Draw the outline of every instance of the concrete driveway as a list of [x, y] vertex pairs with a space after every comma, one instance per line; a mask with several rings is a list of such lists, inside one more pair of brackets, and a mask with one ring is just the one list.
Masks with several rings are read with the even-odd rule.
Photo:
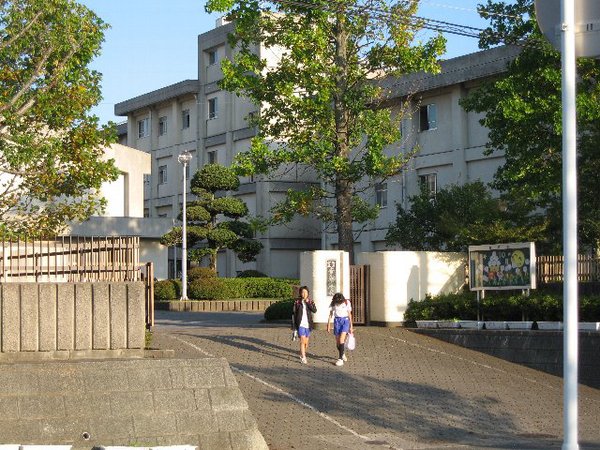
[[[349, 354], [349, 361], [341, 368], [334, 365], [337, 356], [333, 337], [324, 331], [313, 331], [307, 366], [299, 363], [297, 342], [292, 342], [288, 324], [265, 324], [261, 313], [184, 313], [157, 311], [157, 323], [154, 332], [153, 347], [175, 350], [176, 356], [198, 358], [215, 356], [227, 358], [262, 433], [271, 449], [485, 449], [560, 449], [562, 444], [562, 382], [560, 378], [398, 328], [360, 327], [356, 329], [357, 349]], [[600, 390], [579, 386], [579, 441], [581, 449], [600, 449]]]

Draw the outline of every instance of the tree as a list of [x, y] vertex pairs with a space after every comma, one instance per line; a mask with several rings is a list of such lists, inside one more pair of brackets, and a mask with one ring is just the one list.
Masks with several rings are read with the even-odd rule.
[[[325, 222], [334, 224], [340, 249], [348, 251], [353, 260], [353, 225], [374, 219], [379, 211], [361, 200], [360, 193], [366, 182], [372, 184], [399, 173], [410, 156], [397, 153], [389, 156], [385, 149], [399, 140], [399, 116], [394, 117], [385, 101], [386, 92], [379, 80], [422, 70], [433, 72], [439, 71], [437, 58], [445, 49], [445, 40], [440, 35], [422, 43], [412, 44], [420, 25], [413, 17], [419, 1], [398, 1], [391, 4], [382, 0], [341, 0], [334, 2], [315, 0], [296, 2], [280, 0], [261, 2], [254, 0], [207, 0], [208, 11], [228, 11], [227, 18], [235, 22], [235, 30], [229, 41], [238, 50], [233, 61], [223, 61], [223, 89], [246, 96], [262, 108], [258, 117], [259, 136], [253, 140], [250, 150], [239, 155], [236, 164], [240, 174], [273, 173], [278, 169], [296, 165], [310, 168], [321, 183], [303, 191], [289, 191], [287, 200], [274, 209], [275, 220], [290, 220], [293, 214], [313, 215]], [[282, 56], [271, 66], [255, 52], [256, 44]]]
[[97, 195], [102, 182], [116, 180], [117, 172], [112, 161], [101, 161], [105, 146], [115, 139], [114, 127], [108, 126], [98, 129], [98, 118], [88, 115], [89, 109], [100, 101], [100, 74], [87, 68], [91, 60], [99, 54], [107, 25], [91, 11], [71, 0], [15, 0], [0, 2], [0, 142], [0, 235], [7, 237], [52, 235], [62, 230], [66, 222], [85, 219], [101, 210], [105, 202]]
[[503, 199], [495, 198], [490, 191], [481, 181], [459, 185], [451, 185], [439, 191], [433, 197], [424, 187], [420, 194], [409, 199], [411, 206], [407, 211], [397, 204], [397, 218], [395, 223], [391, 225], [386, 236], [387, 246], [399, 245], [404, 249], [416, 251], [449, 251], [466, 252], [469, 245], [530, 241], [537, 241], [543, 244], [543, 235], [548, 225], [544, 217], [536, 216], [534, 220], [528, 213], [527, 207], [516, 202], [507, 202]]
[[[189, 203], [186, 209], [187, 221], [187, 242], [190, 247], [205, 243], [192, 251], [199, 260], [205, 256], [209, 257], [211, 269], [216, 271], [218, 251], [222, 249], [232, 249], [243, 263], [253, 261], [262, 248], [262, 244], [254, 239], [254, 230], [251, 224], [240, 220], [248, 215], [248, 208], [242, 200], [231, 197], [218, 197], [214, 195], [219, 191], [233, 191], [239, 188], [239, 180], [232, 169], [215, 164], [208, 164], [195, 173], [191, 181], [191, 191], [198, 199]], [[170, 231], [161, 238], [161, 244], [171, 246], [181, 244], [182, 240], [182, 227], [175, 227]], [[222, 216], [229, 218], [234, 220], [222, 220]], [[180, 214], [179, 219], [183, 220]]]
[[[517, 42], [523, 45], [523, 50], [514, 62], [509, 65], [505, 75], [484, 85], [473, 93], [462, 103], [466, 110], [486, 113], [481, 123], [489, 129], [488, 154], [504, 151], [506, 162], [496, 173], [493, 186], [528, 204], [530, 211], [545, 210], [549, 221], [546, 239], [554, 241], [557, 250], [561, 247], [562, 122], [561, 85], [561, 56], [544, 38], [536, 24], [532, 0], [520, 0], [511, 5], [490, 0], [482, 9], [482, 15], [491, 19], [491, 25], [482, 35], [480, 46], [484, 48], [503, 42]], [[581, 244], [598, 249], [600, 237], [600, 155], [600, 83], [600, 61], [580, 57], [577, 62], [578, 78], [577, 92], [579, 237]]]

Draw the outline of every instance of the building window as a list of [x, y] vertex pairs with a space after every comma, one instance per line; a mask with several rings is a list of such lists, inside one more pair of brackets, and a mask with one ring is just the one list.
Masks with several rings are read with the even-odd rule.
[[143, 180], [144, 184], [150, 184], [151, 176], [150, 174], [144, 174], [143, 176]]
[[419, 127], [420, 131], [432, 130], [437, 128], [437, 113], [435, 104], [428, 104], [420, 107], [419, 114]]
[[419, 178], [421, 189], [428, 193], [430, 197], [434, 197], [437, 191], [437, 174], [432, 173], [430, 174], [420, 175]]
[[208, 118], [209, 120], [217, 118], [218, 110], [218, 106], [217, 99], [216, 97], [208, 100]]
[[211, 151], [207, 153], [208, 160], [208, 164], [216, 164], [216, 151]]
[[208, 58], [208, 65], [213, 65], [217, 63], [217, 51], [215, 50], [211, 50], [207, 52]]
[[387, 206], [387, 183], [379, 183], [375, 185], [376, 204], [381, 208], [386, 208]]
[[160, 136], [168, 134], [167, 133], [167, 117], [165, 116], [159, 118], [159, 134]]
[[158, 183], [159, 185], [166, 184], [167, 182], [167, 166], [160, 166], [158, 169]]
[[190, 128], [190, 122], [191, 124], [190, 117], [190, 113], [189, 109], [187, 109], [182, 111], [182, 128], [185, 129]]
[[143, 138], [148, 136], [149, 134], [149, 121], [148, 117], [138, 121], [138, 138]]
[[149, 208], [144, 208], [144, 218], [146, 218], [150, 217], [150, 215]]

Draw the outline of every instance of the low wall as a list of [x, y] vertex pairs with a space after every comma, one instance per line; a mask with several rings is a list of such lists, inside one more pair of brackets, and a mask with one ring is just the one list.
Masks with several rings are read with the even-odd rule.
[[235, 449], [264, 450], [268, 448], [227, 361], [221, 358], [198, 358], [194, 359], [157, 359], [51, 362], [44, 364], [30, 363], [0, 364], [0, 382], [2, 386], [2, 414], [0, 418], [0, 443], [12, 443], [72, 445], [74, 450], [90, 450], [108, 446], [132, 446], [144, 448], [163, 445], [189, 445], [206, 450], [231, 450]]
[[[426, 335], [506, 360], [562, 377], [563, 373], [563, 332], [559, 331], [470, 330], [458, 329], [412, 329], [411, 331]], [[592, 387], [600, 389], [600, 360], [597, 355], [600, 347], [600, 332], [579, 332], [579, 382]]]
[[1, 313], [0, 330], [0, 355], [17, 352], [79, 352], [79, 356], [87, 356], [90, 351], [101, 350], [105, 353], [112, 350], [135, 349], [143, 349], [145, 342], [145, 287], [143, 282], [117, 282], [111, 283], [96, 282], [92, 283], [12, 283], [0, 284], [0, 309]]
[[159, 310], [195, 312], [213, 311], [217, 312], [224, 311], [238, 311], [261, 312], [266, 310], [270, 305], [279, 301], [279, 299], [245, 299], [241, 300], [189, 300], [185, 301], [179, 300], [155, 302], [155, 309]]
[[465, 283], [465, 273], [466, 255], [462, 253], [457, 253], [398, 251], [375, 252], [357, 253], [358, 264], [370, 265], [370, 297], [369, 318], [371, 324], [387, 326], [401, 326], [404, 320], [404, 314], [411, 299], [418, 301], [424, 299], [427, 294], [434, 295], [457, 292]]

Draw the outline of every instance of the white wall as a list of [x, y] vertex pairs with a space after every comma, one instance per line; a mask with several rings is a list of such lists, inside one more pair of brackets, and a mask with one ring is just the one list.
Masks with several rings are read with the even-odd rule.
[[[326, 324], [328, 320], [329, 310], [329, 306], [334, 293], [338, 292], [342, 292], [347, 299], [350, 295], [350, 273], [349, 256], [347, 252], [330, 250], [324, 250], [322, 251], [302, 252], [300, 255], [300, 284], [308, 286], [311, 293], [311, 298], [315, 301], [317, 308], [317, 312], [313, 317], [315, 324]], [[335, 289], [331, 292], [327, 292], [327, 265], [328, 261], [335, 261], [336, 269], [336, 278]]]
[[403, 251], [357, 253], [356, 258], [358, 264], [370, 265], [371, 278], [370, 282], [371, 288], [369, 317], [371, 322], [380, 323], [388, 325], [399, 325], [403, 322], [406, 309], [410, 300], [423, 300], [427, 294], [435, 295], [445, 293], [456, 292], [464, 284], [465, 276], [464, 268], [466, 263], [466, 255], [461, 253], [417, 252]]

